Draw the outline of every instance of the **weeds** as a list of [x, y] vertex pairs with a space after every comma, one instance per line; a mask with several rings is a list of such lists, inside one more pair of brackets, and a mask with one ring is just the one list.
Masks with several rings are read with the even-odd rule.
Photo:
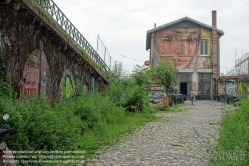
[[2, 140], [7, 143], [11, 150], [20, 151], [28, 150], [32, 151], [36, 151], [40, 150], [45, 151], [74, 151], [76, 150], [85, 151], [85, 158], [86, 158], [94, 154], [94, 151], [102, 146], [113, 143], [119, 139], [122, 134], [133, 131], [137, 126], [141, 126], [145, 123], [157, 119], [152, 113], [156, 111], [155, 109], [147, 107], [141, 113], [137, 114], [131, 112], [127, 112], [121, 107], [115, 105], [115, 103], [110, 102], [104, 97], [99, 94], [92, 95], [88, 94], [82, 94], [76, 97], [69, 103], [56, 103], [52, 106], [46, 103], [46, 101], [39, 97], [22, 102], [5, 97], [0, 97], [0, 115], [9, 114], [10, 118], [5, 122], [1, 121], [1, 126], [5, 126], [7, 128], [14, 128], [13, 132], [5, 136]]
[[222, 119], [220, 133], [217, 146], [215, 147], [211, 153], [211, 163], [214, 165], [232, 165], [230, 166], [237, 165], [249, 165], [249, 156], [248, 152], [249, 145], [248, 147], [249, 133], [248, 131], [249, 127], [249, 116], [248, 112], [249, 104], [249, 100], [245, 99], [240, 101], [240, 105], [241, 105], [239, 108], [232, 111], [224, 111], [223, 109], [223, 117]]

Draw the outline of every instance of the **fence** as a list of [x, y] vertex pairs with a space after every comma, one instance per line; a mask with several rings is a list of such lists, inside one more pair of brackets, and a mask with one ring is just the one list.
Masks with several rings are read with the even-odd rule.
[[112, 66], [108, 66], [93, 48], [84, 37], [70, 21], [58, 7], [52, 0], [32, 0], [34, 1], [38, 4], [48, 13], [52, 16], [52, 17], [61, 27], [63, 29], [69, 34], [72, 39], [84, 49], [93, 60], [93, 61], [97, 63], [102, 71], [106, 73], [108, 71], [110, 71], [111, 67]]

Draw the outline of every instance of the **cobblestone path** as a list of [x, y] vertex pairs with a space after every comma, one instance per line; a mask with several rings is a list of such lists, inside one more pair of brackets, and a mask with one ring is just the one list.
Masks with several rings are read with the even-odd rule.
[[149, 166], [153, 165], [178, 166], [197, 166], [208, 165], [208, 158], [207, 149], [216, 143], [216, 139], [218, 135], [219, 123], [218, 123], [221, 119], [221, 108], [227, 107], [223, 103], [212, 101], [196, 101], [193, 106], [187, 100], [181, 107], [182, 111], [163, 113], [165, 112], [158, 113], [155, 115], [161, 117], [158, 121], [150, 122], [139, 128], [132, 134], [121, 140], [116, 145], [106, 149], [104, 148], [99, 150], [97, 158], [92, 158], [87, 162], [87, 166], [96, 165], [113, 165], [117, 166], [119, 165], [123, 166], [127, 165], [144, 165]]

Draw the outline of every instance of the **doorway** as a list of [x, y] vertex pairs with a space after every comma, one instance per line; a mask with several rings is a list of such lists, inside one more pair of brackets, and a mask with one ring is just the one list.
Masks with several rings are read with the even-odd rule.
[[180, 85], [179, 90], [180, 88], [180, 93], [185, 96], [185, 100], [190, 100], [190, 95], [191, 85], [192, 77], [192, 73], [180, 73]]
[[187, 82], [181, 82], [180, 85], [180, 93], [186, 96], [187, 94]]

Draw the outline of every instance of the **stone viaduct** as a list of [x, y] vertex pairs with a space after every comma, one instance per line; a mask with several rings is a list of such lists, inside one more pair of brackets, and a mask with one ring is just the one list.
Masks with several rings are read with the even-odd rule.
[[89, 91], [93, 93], [97, 91], [102, 91], [105, 84], [108, 84], [108, 75], [111, 74], [110, 68], [105, 63], [84, 37], [79, 32], [52, 0], [0, 0], [0, 50], [4, 53], [6, 60], [6, 66], [5, 71], [8, 82], [11, 86], [18, 94], [21, 101], [27, 96], [32, 96], [40, 93], [45, 97], [51, 99], [59, 99], [62, 97], [68, 98], [73, 93], [77, 93], [78, 89]]

